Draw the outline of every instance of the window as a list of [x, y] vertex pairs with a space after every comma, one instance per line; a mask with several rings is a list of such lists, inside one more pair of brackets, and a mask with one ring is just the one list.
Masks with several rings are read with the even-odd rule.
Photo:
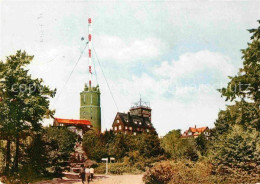
[[126, 131], [128, 128], [126, 125], [125, 127]]
[[119, 123], [119, 120], [117, 120], [117, 123]]
[[119, 126], [119, 130], [123, 129], [122, 128], [120, 124]]
[[149, 132], [149, 129], [147, 129], [147, 132]]
[[132, 130], [132, 127], [129, 127], [129, 130]]
[[142, 122], [139, 122], [139, 125], [142, 125]]
[[139, 129], [141, 128], [137, 128], [137, 131], [141, 130]]
[[132, 133], [135, 135], [136, 135], [136, 132]]
[[127, 134], [127, 131], [125, 131], [125, 134]]
[[117, 126], [116, 127], [115, 125], [114, 130], [117, 130]]
[[192, 132], [188, 132], [188, 135], [192, 135]]
[[137, 121], [134, 121], [135, 124], [137, 124]]

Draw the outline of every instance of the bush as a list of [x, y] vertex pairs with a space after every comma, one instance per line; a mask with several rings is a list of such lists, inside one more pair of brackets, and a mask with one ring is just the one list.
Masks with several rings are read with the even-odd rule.
[[[135, 166], [125, 165], [127, 164], [121, 163], [109, 163], [108, 167], [110, 175], [111, 174], [121, 175], [125, 173], [138, 174], [142, 173], [143, 171], [139, 169]], [[106, 164], [104, 163], [100, 163], [96, 169], [95, 168], [95, 173], [100, 174], [104, 174], [106, 171]]]
[[256, 183], [260, 181], [260, 176], [255, 174], [249, 174], [240, 170], [234, 169], [230, 170], [228, 174], [218, 173], [213, 173], [213, 166], [210, 162], [205, 160], [194, 162], [187, 160], [181, 160], [177, 161], [165, 161], [155, 164], [154, 167], [150, 168], [146, 171], [144, 175], [143, 180], [146, 184], [198, 184], [196, 183], [204, 184], [211, 184], [220, 183], [224, 184], [239, 183]]
[[173, 173], [173, 169], [171, 163], [167, 161], [165, 161], [157, 164], [153, 167], [147, 170], [143, 178], [144, 182], [147, 184], [164, 184], [169, 183], [172, 178]]

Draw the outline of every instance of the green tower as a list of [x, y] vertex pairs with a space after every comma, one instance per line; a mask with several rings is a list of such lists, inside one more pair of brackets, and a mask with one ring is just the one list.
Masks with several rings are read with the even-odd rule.
[[89, 87], [85, 84], [84, 92], [83, 90], [80, 94], [80, 119], [85, 119], [91, 121], [94, 130], [95, 130], [100, 133], [101, 131], [101, 116], [100, 97], [100, 92], [98, 84], [96, 87]]

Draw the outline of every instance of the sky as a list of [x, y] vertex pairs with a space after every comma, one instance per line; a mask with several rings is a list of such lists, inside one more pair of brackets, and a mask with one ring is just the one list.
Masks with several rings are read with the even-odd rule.
[[[258, 27], [257, 20], [260, 16], [260, 1], [254, 1], [138, 1], [117, 1], [113, 0], [103, 1], [64, 0], [46, 1], [23, 1], [1, 0], [0, 5], [0, 59], [4, 61], [6, 56], [13, 54], [18, 50], [24, 50], [30, 55], [34, 55], [34, 59], [29, 68], [33, 77], [42, 78], [45, 84], [57, 89], [56, 98], [50, 99], [51, 103], [50, 108], [56, 110], [55, 117], [79, 119], [79, 95], [88, 81], [88, 57], [87, 52], [83, 52], [86, 42], [82, 37], [86, 37], [88, 33], [88, 18], [92, 17], [92, 34], [93, 46], [96, 52], [93, 59], [95, 69], [93, 84], [100, 84], [101, 96], [102, 130], [110, 129], [117, 112], [127, 112], [134, 102], [138, 101], [141, 95], [142, 100], [149, 102], [152, 109], [152, 123], [161, 137], [171, 130], [176, 129], [184, 130], [195, 126], [208, 126], [212, 128], [220, 110], [225, 109], [228, 104], [216, 89], [225, 87], [228, 81], [228, 77], [236, 74], [242, 65], [241, 50], [247, 47], [250, 37], [247, 29]], [[83, 54], [70, 78], [70, 74], [82, 51]], [[52, 119], [45, 119], [42, 123], [46, 126], [52, 123]], [[107, 80], [115, 100], [114, 102], [104, 77], [103, 72]]]

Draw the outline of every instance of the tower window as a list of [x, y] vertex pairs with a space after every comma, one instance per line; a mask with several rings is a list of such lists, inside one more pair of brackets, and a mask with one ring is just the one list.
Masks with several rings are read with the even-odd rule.
[[126, 125], [125, 127], [126, 131], [128, 128]]
[[129, 127], [129, 130], [132, 130], [132, 127]]
[[120, 126], [122, 125], [119, 125], [119, 129], [120, 131], [122, 127]]
[[114, 130], [117, 130], [117, 126], [116, 127], [115, 125]]
[[117, 123], [119, 123], [119, 120], [117, 120]]

